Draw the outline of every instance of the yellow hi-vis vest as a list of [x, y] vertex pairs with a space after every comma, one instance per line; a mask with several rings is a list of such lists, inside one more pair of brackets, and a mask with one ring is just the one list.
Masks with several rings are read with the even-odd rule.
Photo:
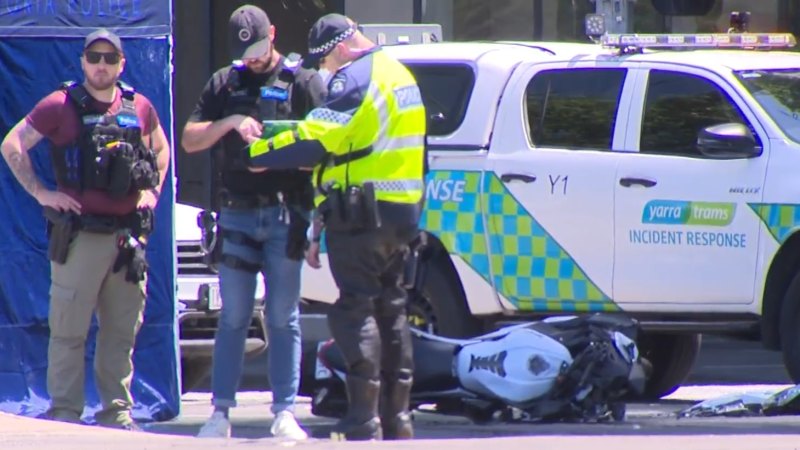
[[424, 188], [424, 139], [426, 131], [426, 116], [419, 89], [413, 76], [404, 65], [377, 48], [338, 71], [329, 84], [329, 92], [325, 104], [311, 111], [295, 131], [282, 132], [269, 140], [260, 140], [250, 145], [250, 156], [254, 158], [271, 150], [277, 150], [302, 140], [318, 140], [328, 154], [315, 168], [313, 177], [318, 193], [314, 203], [318, 206], [324, 199], [324, 192], [331, 187], [361, 186], [366, 182], [373, 182], [377, 201], [396, 204], [421, 205]]

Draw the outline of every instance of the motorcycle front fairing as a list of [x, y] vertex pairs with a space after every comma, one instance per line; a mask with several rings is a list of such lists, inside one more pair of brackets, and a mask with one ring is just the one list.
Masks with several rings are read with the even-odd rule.
[[553, 339], [527, 326], [523, 325], [504, 329], [487, 339], [483, 339], [462, 345], [457, 353], [455, 361], [455, 372], [462, 387], [467, 390], [489, 398], [498, 399], [511, 406], [519, 406], [544, 397], [555, 387], [558, 377], [564, 374], [573, 361], [568, 349]]

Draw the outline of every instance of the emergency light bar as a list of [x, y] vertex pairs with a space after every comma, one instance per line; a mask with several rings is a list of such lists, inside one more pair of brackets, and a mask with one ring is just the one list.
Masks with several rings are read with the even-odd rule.
[[719, 33], [717, 34], [607, 34], [600, 37], [600, 44], [606, 47], [623, 48], [627, 47], [644, 48], [762, 48], [791, 47], [796, 45], [796, 38], [791, 33], [735, 33], [727, 34]]

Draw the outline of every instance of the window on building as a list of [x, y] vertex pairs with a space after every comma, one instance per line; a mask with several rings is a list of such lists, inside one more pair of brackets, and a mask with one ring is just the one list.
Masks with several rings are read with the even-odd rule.
[[590, 69], [545, 70], [537, 73], [528, 84], [526, 92], [526, 109], [530, 140], [534, 146], [576, 149], [611, 149], [619, 100], [627, 69], [610, 68]]
[[465, 64], [439, 64], [431, 65], [410, 63], [406, 65], [414, 75], [421, 92], [423, 102], [428, 116], [427, 131], [429, 136], [443, 136], [453, 133], [461, 124], [465, 116], [467, 107], [475, 82], [475, 75], [472, 68]]
[[721, 88], [709, 80], [696, 75], [671, 71], [650, 70], [640, 140], [640, 153], [660, 153], [691, 156], [702, 156], [696, 146], [698, 135], [703, 128], [713, 125], [728, 123], [747, 123], [739, 109]]

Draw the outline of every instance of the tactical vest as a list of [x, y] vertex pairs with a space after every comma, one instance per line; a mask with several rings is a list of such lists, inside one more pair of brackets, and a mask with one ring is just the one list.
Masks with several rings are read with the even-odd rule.
[[[245, 78], [252, 75], [245, 72], [246, 66], [237, 64], [232, 65], [228, 75], [226, 86], [228, 97], [223, 109], [223, 116], [227, 117], [231, 115], [238, 114], [252, 117], [260, 122], [266, 120], [283, 120], [290, 119], [292, 114], [291, 97], [291, 92], [295, 79], [295, 74], [299, 66], [300, 55], [293, 53], [283, 59], [282, 66], [273, 81], [261, 86], [245, 82]], [[242, 150], [245, 144], [237, 132], [231, 131], [223, 138], [224, 158], [222, 166], [224, 171], [247, 171], [247, 167]]]
[[52, 157], [55, 175], [58, 185], [82, 191], [90, 189], [104, 191], [114, 198], [123, 198], [136, 191], [148, 189], [158, 186], [159, 176], [155, 153], [145, 145], [142, 139], [142, 127], [136, 114], [134, 102], [135, 90], [123, 82], [118, 82], [117, 87], [121, 90], [122, 106], [116, 114], [99, 114], [91, 108], [91, 97], [83, 85], [73, 81], [63, 83], [61, 89], [65, 90], [69, 99], [77, 111], [82, 126], [77, 141], [70, 145], [52, 150]]

